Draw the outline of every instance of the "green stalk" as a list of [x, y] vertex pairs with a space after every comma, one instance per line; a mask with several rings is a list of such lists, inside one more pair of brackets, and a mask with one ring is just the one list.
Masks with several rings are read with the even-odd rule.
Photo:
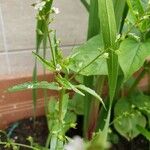
[[[41, 149], [37, 148], [23, 144], [17, 143], [10, 143], [12, 145], [18, 146], [30, 149], [35, 150], [39, 150]], [[8, 143], [9, 142], [1, 142], [0, 140], [0, 145], [7, 145]]]
[[80, 0], [85, 7], [88, 12], [89, 12], [90, 7], [87, 1], [85, 0]]
[[[88, 31], [87, 40], [98, 34], [99, 34], [99, 29], [100, 27], [98, 15], [98, 0], [90, 0], [90, 5], [89, 16]], [[87, 134], [89, 123], [89, 114], [91, 107], [92, 96], [90, 94], [86, 93], [84, 99], [84, 115], [83, 132], [83, 136], [86, 138], [88, 138]], [[92, 88], [93, 88], [93, 82], [94, 77], [92, 76], [88, 77], [84, 77], [84, 82], [85, 86]]]
[[50, 132], [49, 134], [46, 141], [45, 147], [48, 148], [49, 148], [50, 144], [51, 136]]
[[[87, 134], [88, 132], [88, 136], [91, 140], [93, 133], [94, 132], [95, 132], [97, 126], [97, 122], [99, 114], [99, 112], [100, 102], [98, 101], [94, 98], [92, 98], [91, 107], [89, 115], [89, 123], [88, 130]], [[97, 78], [96, 76], [96, 80], [95, 83], [96, 83], [95, 88], [96, 94], [97, 92], [100, 96], [102, 93], [102, 91], [105, 79], [105, 76], [98, 76]]]
[[[43, 38], [43, 34], [42, 36], [38, 31], [40, 30], [43, 33], [47, 32], [46, 31], [46, 23], [49, 18], [49, 12], [52, 6], [53, 0], [49, 0], [51, 1], [47, 1], [44, 9], [40, 12], [39, 13], [38, 15], [40, 16], [44, 16], [46, 18], [44, 19], [39, 19], [37, 20], [36, 29], [36, 53], [39, 54], [39, 50], [42, 43]], [[37, 90], [35, 89], [33, 89], [32, 92], [33, 107], [34, 113], [34, 119], [35, 121], [36, 111], [36, 106], [37, 94]], [[33, 82], [37, 82], [38, 78], [37, 80], [37, 58], [35, 58], [35, 62], [33, 71], [32, 80]]]
[[114, 41], [116, 41], [117, 29], [116, 21], [114, 9], [113, 2], [112, 0], [98, 0], [99, 12], [99, 16], [101, 28], [101, 32], [103, 37], [104, 45], [105, 49], [111, 48], [109, 51], [109, 59], [107, 60], [108, 74], [109, 95], [109, 105], [108, 112], [105, 125], [102, 131], [103, 143], [105, 146], [107, 142], [108, 131], [109, 129], [109, 124], [110, 120], [112, 103], [115, 95], [116, 85], [117, 85], [118, 71], [118, 58], [116, 54], [115, 55], [115, 51], [117, 48], [117, 43]]
[[61, 124], [62, 122], [62, 110], [63, 112], [62, 107], [62, 103], [65, 92], [65, 90], [63, 88], [60, 92], [60, 96], [59, 105], [59, 119]]
[[[48, 35], [48, 41], [49, 39], [51, 53], [54, 66], [56, 66], [56, 61], [55, 50], [52, 45], [52, 41], [49, 33]], [[47, 32], [49, 32], [48, 30]]]
[[126, 0], [113, 0], [114, 4], [114, 9], [116, 21], [116, 27], [117, 25], [118, 34], [121, 30], [122, 32], [122, 30], [124, 23], [124, 19], [126, 18], [127, 12], [127, 7]]

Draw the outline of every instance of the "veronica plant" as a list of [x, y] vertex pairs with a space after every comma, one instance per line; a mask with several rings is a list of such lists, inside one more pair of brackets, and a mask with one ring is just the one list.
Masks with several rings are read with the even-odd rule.
[[[33, 104], [36, 111], [36, 89], [54, 90], [58, 92], [59, 97], [51, 97], [50, 100], [45, 99], [46, 114], [48, 123], [49, 133], [45, 147], [45, 149], [56, 150], [60, 150], [64, 148], [64, 144], [69, 140], [65, 135], [66, 131], [70, 128], [75, 126], [76, 116], [75, 112], [72, 112], [70, 107], [73, 107], [73, 103], [69, 99], [69, 94], [71, 90], [77, 93], [82, 96], [85, 96], [84, 92], [86, 92], [93, 96], [104, 105], [104, 104], [101, 98], [95, 91], [84, 85], [79, 83], [75, 82], [74, 78], [84, 69], [90, 65], [93, 61], [93, 60], [88, 64], [82, 68], [76, 73], [70, 76], [70, 71], [69, 66], [70, 62], [70, 58], [64, 58], [59, 44], [60, 44], [56, 37], [56, 31], [50, 28], [50, 26], [54, 18], [52, 14], [58, 14], [59, 10], [52, 7], [53, 0], [44, 0], [32, 5], [38, 10], [37, 14], [36, 43], [36, 52], [32, 52], [36, 59], [34, 71], [33, 76], [33, 81], [14, 86], [7, 90], [11, 92], [19, 91], [27, 89], [33, 89]], [[44, 68], [48, 70], [54, 74], [54, 81], [52, 82], [43, 81], [39, 82], [37, 80], [37, 67], [36, 62], [39, 61], [44, 67]], [[47, 47], [50, 51], [51, 57], [50, 61], [45, 58]], [[39, 56], [40, 48], [43, 49], [43, 56]], [[103, 51], [102, 53], [99, 55], [103, 55]], [[46, 90], [45, 93], [46, 95]]]

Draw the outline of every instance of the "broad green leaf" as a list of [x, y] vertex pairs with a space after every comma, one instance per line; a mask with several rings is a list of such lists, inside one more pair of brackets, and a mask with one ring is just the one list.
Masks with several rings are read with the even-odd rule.
[[146, 140], [149, 140], [150, 142], [150, 131], [149, 131], [141, 126], [139, 125], [137, 125], [137, 128], [140, 133], [148, 139]]
[[131, 102], [133, 106], [140, 110], [141, 112], [147, 116], [148, 122], [149, 124], [150, 122], [150, 96], [145, 95], [140, 93], [140, 94], [135, 93], [131, 98]]
[[61, 90], [61, 87], [59, 87], [58, 83], [54, 82], [50, 82], [50, 83], [46, 81], [43, 81], [39, 82], [34, 82], [36, 83], [32, 82], [28, 82], [21, 84], [8, 88], [8, 89], [9, 92], [13, 92], [25, 90], [30, 89], [44, 89], [55, 90], [59, 91], [57, 90]]
[[[75, 48], [73, 53], [70, 57], [71, 64], [70, 62], [69, 68], [75, 72], [77, 72], [79, 71], [86, 66], [94, 59], [99, 55], [100, 55], [102, 51], [104, 49], [103, 45], [103, 41], [101, 36], [99, 35], [97, 35], [86, 42], [82, 45]], [[80, 72], [80, 74], [87, 76], [94, 75], [106, 75], [107, 73], [107, 68], [106, 59], [103, 54], [102, 56], [101, 56], [91, 64]], [[99, 49], [103, 49], [101, 50]]]
[[136, 93], [132, 95], [134, 96], [131, 97], [131, 103], [140, 110], [144, 112], [146, 112], [150, 114], [150, 96], [145, 95], [140, 93], [141, 94]]
[[53, 65], [45, 59], [43, 58], [39, 55], [34, 52], [32, 52], [35, 56], [45, 67], [47, 69], [51, 71], [55, 69]]
[[122, 99], [120, 100], [119, 100], [115, 106], [115, 110], [114, 115], [115, 115], [114, 120], [114, 126], [117, 131], [128, 140], [132, 140], [134, 138], [138, 135], [139, 135], [140, 132], [138, 131], [136, 126], [139, 125], [143, 127], [145, 127], [146, 123], [146, 119], [145, 118], [141, 113], [141, 112], [135, 109], [132, 106], [128, 100], [129, 99]]
[[103, 105], [104, 107], [105, 105], [103, 102], [102, 98], [93, 90], [89, 88], [84, 85], [76, 85], [76, 89], [77, 88], [86, 92], [90, 94], [99, 100], [100, 100], [100, 101]]
[[126, 80], [132, 76], [132, 74], [136, 72], [143, 64], [145, 60], [149, 55], [150, 57], [150, 39], [145, 41], [146, 42], [139, 42], [133, 39], [129, 38], [125, 40], [121, 43], [119, 50], [118, 56], [119, 60], [119, 63], [124, 74], [125, 80]]

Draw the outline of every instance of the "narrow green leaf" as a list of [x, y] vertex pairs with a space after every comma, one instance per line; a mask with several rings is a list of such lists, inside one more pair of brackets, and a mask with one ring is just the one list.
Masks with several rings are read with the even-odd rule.
[[[101, 143], [105, 146], [107, 142], [107, 138], [108, 134], [110, 117], [111, 113], [111, 108], [113, 99], [114, 99], [117, 82], [118, 74], [118, 57], [115, 53], [115, 49], [116, 51], [118, 44], [117, 46], [116, 40], [117, 32], [116, 19], [114, 10], [113, 1], [111, 0], [98, 0], [99, 14], [100, 23], [101, 31], [104, 43], [104, 47], [105, 49], [109, 49], [109, 59], [107, 59], [108, 74], [109, 94], [110, 102], [107, 116], [105, 125], [100, 135], [100, 139], [104, 141]], [[103, 147], [102, 149], [104, 149]]]
[[8, 88], [9, 93], [10, 92], [13, 92], [20, 91], [28, 89], [44, 89], [57, 90], [61, 90], [61, 87], [59, 87], [58, 83], [54, 82], [50, 82], [50, 83], [46, 81], [43, 81], [39, 82], [34, 82], [36, 83], [32, 82], [28, 82], [21, 84]]
[[98, 14], [98, 0], [90, 0], [90, 7], [89, 14], [88, 29], [88, 33], [87, 38], [88, 40], [94, 36], [98, 34], [99, 34], [100, 28], [100, 24]]
[[139, 125], [136, 126], [138, 130], [141, 134], [147, 138], [147, 140], [149, 140], [150, 142], [150, 131], [149, 131], [143, 127]]
[[60, 77], [58, 78], [57, 79], [57, 80], [65, 89], [72, 90], [77, 93], [83, 96], [85, 96], [85, 94], [83, 93], [74, 86], [76, 85], [74, 85], [64, 78]]
[[69, 94], [65, 94], [63, 95], [62, 104], [62, 110], [61, 119], [63, 120], [64, 119], [67, 112], [69, 99]]
[[90, 6], [90, 4], [86, 1], [88, 0], [80, 0], [85, 7], [88, 12], [89, 12]]
[[[90, 7], [89, 14], [88, 29], [87, 40], [88, 40], [94, 36], [98, 34], [99, 34], [100, 29], [100, 25], [98, 13], [98, 0], [90, 0]], [[90, 94], [86, 93], [84, 99], [84, 103], [85, 107], [84, 112], [84, 130], [83, 128], [84, 132], [83, 130], [84, 137], [88, 138], [87, 137], [87, 129], [89, 122], [89, 114], [91, 106], [91, 102], [92, 98]], [[85, 86], [90, 87], [90, 89], [93, 85], [93, 80], [94, 82], [93, 78], [95, 77], [91, 76], [89, 77], [84, 77], [84, 82]]]
[[117, 81], [118, 71], [118, 57], [115, 53], [115, 49], [117, 49], [117, 43], [114, 41], [116, 41], [117, 29], [115, 19], [114, 9], [112, 0], [102, 0], [104, 1], [99, 0], [99, 15], [101, 28], [102, 36], [104, 41], [104, 45], [105, 49], [112, 49], [109, 52], [109, 59], [107, 61], [108, 70], [109, 92], [110, 99], [111, 103], [113, 99], [114, 98]]
[[144, 13], [144, 9], [142, 5], [141, 0], [127, 0], [127, 3], [130, 9], [130, 11], [133, 11], [131, 12], [137, 16], [138, 14], [139, 16], [143, 14]]
[[123, 25], [122, 24], [125, 18], [124, 17], [124, 13], [126, 14], [128, 14], [124, 12], [126, 11], [126, 0], [113, 0], [114, 4], [114, 8], [116, 20], [116, 24], [118, 32], [120, 32], [120, 30], [121, 30]]
[[89, 88], [84, 85], [76, 85], [77, 88], [82, 90], [90, 94], [95, 97], [99, 100], [100, 100], [100, 101], [103, 105], [105, 108], [105, 105], [101, 97], [93, 90]]
[[55, 69], [53, 65], [45, 59], [43, 58], [39, 55], [34, 52], [32, 52], [35, 56], [45, 67], [47, 69], [51, 71]]
[[116, 24], [115, 19], [114, 9], [113, 5], [112, 0], [102, 0], [104, 1], [99, 0], [98, 2], [99, 8], [99, 14], [101, 29], [102, 34], [104, 42], [105, 48], [111, 48], [109, 47], [115, 48], [116, 43], [115, 43], [117, 32]]

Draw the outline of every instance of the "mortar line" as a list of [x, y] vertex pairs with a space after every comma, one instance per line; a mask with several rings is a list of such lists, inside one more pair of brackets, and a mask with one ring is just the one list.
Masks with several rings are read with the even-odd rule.
[[4, 45], [4, 49], [6, 53], [5, 57], [6, 55], [6, 61], [8, 69], [8, 73], [10, 74], [11, 73], [10, 60], [9, 62], [8, 50], [6, 38], [5, 29], [3, 17], [2, 13], [1, 4], [0, 5], [0, 17], [2, 29], [2, 36]]
[[[24, 49], [26, 48], [22, 49], [24, 48], [20, 49], [12, 49], [10, 50], [9, 48], [8, 52], [9, 54], [14, 53], [16, 53], [21, 52], [19, 53], [24, 52], [28, 52], [33, 50], [36, 48], [30, 48]], [[65, 45], [59, 47], [61, 48], [72, 48], [76, 46], [80, 46], [82, 44], [79, 44], [75, 45]], [[4, 51], [0, 51], [0, 54], [6, 54], [6, 52]], [[49, 47], [48, 46], [48, 48], [49, 48]], [[41, 49], [42, 49], [42, 48], [41, 47]]]

